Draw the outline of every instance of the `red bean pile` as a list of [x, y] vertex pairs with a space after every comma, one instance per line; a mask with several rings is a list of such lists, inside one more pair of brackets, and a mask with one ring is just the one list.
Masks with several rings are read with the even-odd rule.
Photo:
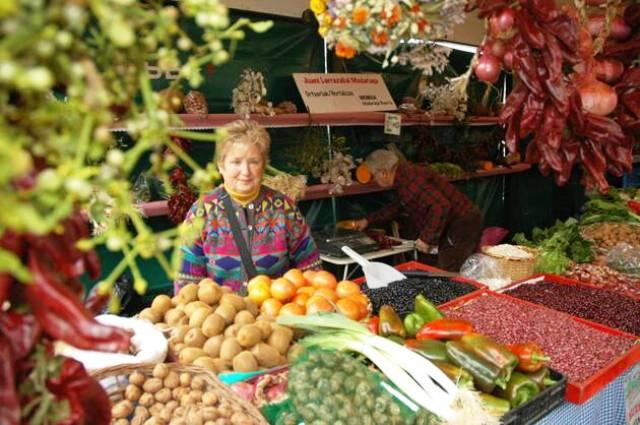
[[493, 295], [485, 295], [472, 300], [454, 310], [445, 309], [447, 317], [468, 319], [473, 323], [476, 331], [489, 336], [504, 344], [510, 344], [531, 341], [537, 342], [551, 359], [550, 366], [566, 375], [569, 381], [582, 382], [586, 380], [615, 359], [634, 346], [634, 340], [608, 334], [570, 319], [567, 315], [546, 308], [520, 304], [515, 301]]
[[596, 322], [634, 334], [640, 335], [640, 301], [619, 294], [611, 291], [575, 285], [566, 285], [547, 282], [542, 282], [534, 284], [524, 284], [505, 292], [509, 295], [528, 301], [555, 309], [569, 314]]
[[606, 266], [601, 266], [589, 264], [576, 264], [570, 270], [567, 276], [581, 282], [608, 289], [630, 296], [640, 297], [640, 279], [631, 277]]

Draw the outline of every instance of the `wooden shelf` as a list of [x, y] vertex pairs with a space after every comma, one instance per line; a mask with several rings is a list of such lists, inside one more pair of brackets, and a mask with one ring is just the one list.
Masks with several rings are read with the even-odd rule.
[[[328, 193], [333, 185], [324, 184], [312, 185], [308, 186], [304, 196], [298, 201], [303, 201], [325, 199], [335, 197], [349, 196], [381, 192], [388, 190], [379, 186], [375, 183], [369, 183], [365, 184], [353, 183], [352, 185], [343, 187], [343, 193], [332, 194]], [[448, 179], [451, 181], [461, 181], [488, 177], [511, 174], [527, 171], [532, 167], [528, 164], [517, 164], [511, 167], [498, 167], [490, 171], [481, 171], [474, 173], [470, 173], [464, 176]], [[148, 217], [161, 216], [167, 215], [168, 211], [167, 201], [154, 201], [140, 204], [139, 205], [144, 215]]]
[[[383, 126], [385, 121], [385, 112], [361, 112], [359, 113], [327, 113], [311, 114], [307, 113], [285, 114], [273, 116], [251, 115], [251, 118], [267, 128], [296, 127], [306, 127], [316, 125], [347, 126]], [[236, 114], [210, 114], [205, 116], [194, 114], [178, 114], [184, 125], [178, 128], [197, 130], [202, 130], [218, 128], [223, 126], [230, 122], [242, 118]], [[402, 126], [446, 126], [458, 123], [452, 116], [440, 115], [412, 114], [408, 115], [400, 113], [402, 117]], [[481, 116], [477, 117], [471, 117], [466, 121], [459, 123], [464, 125], [479, 126], [490, 126], [498, 124], [498, 117], [493, 117]], [[115, 122], [111, 127], [111, 131], [125, 131], [125, 127]]]

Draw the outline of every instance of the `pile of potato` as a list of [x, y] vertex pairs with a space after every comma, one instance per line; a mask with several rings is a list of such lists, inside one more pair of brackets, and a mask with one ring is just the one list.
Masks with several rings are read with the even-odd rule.
[[115, 404], [112, 408], [112, 425], [220, 425], [224, 424], [237, 425], [249, 425], [254, 423], [243, 407], [229, 398], [227, 394], [209, 386], [203, 377], [184, 372], [179, 374], [171, 369], [165, 364], [158, 364], [154, 368], [151, 376], [147, 377], [141, 371], [135, 371], [128, 376], [128, 384], [124, 393], [124, 399]]
[[217, 373], [227, 371], [250, 372], [287, 363], [287, 356], [293, 337], [293, 331], [289, 328], [274, 324], [272, 318], [259, 315], [256, 305], [249, 300], [229, 292], [210, 279], [205, 279], [198, 284], [188, 284], [172, 299], [165, 295], [159, 295], [153, 301], [151, 306], [140, 313], [140, 318], [149, 320], [159, 326], [170, 328], [169, 351], [181, 364], [192, 364], [210, 369]]

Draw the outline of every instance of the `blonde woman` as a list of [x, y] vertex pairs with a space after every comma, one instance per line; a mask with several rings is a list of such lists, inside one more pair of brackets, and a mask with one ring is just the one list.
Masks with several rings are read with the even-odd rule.
[[223, 140], [217, 144], [217, 164], [223, 179], [223, 184], [203, 196], [200, 203], [196, 202], [187, 215], [186, 222], [197, 216], [203, 216], [205, 221], [202, 231], [193, 243], [182, 248], [184, 258], [176, 283], [176, 291], [186, 283], [199, 281], [207, 276], [237, 292], [254, 274], [264, 274], [275, 277], [294, 267], [304, 270], [319, 267], [320, 263], [318, 251], [303, 216], [293, 201], [284, 195], [262, 185], [263, 174], [268, 161], [270, 138], [268, 132], [256, 122], [238, 120], [226, 126]]

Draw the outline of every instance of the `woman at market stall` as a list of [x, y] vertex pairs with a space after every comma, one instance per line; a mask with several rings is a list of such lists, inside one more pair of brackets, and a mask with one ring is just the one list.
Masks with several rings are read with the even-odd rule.
[[237, 292], [241, 289], [243, 283], [258, 274], [265, 274], [273, 277], [281, 275], [290, 268], [308, 269], [320, 267], [319, 255], [304, 218], [294, 202], [283, 194], [262, 185], [263, 174], [268, 161], [270, 137], [267, 131], [254, 121], [237, 120], [225, 127], [223, 139], [216, 146], [217, 166], [223, 178], [223, 184], [203, 196], [191, 208], [185, 219], [189, 223], [196, 217], [204, 217], [204, 225], [195, 240], [182, 247], [183, 261], [175, 283], [175, 290], [190, 282], [198, 282], [207, 276]]
[[390, 150], [381, 149], [373, 152], [368, 156], [366, 162], [377, 184], [382, 187], [394, 189], [394, 200], [390, 204], [362, 219], [356, 221], [356, 228], [362, 230], [371, 224], [376, 224], [391, 220], [401, 212], [407, 213], [411, 229], [407, 229], [408, 237], [415, 238], [416, 248], [421, 254], [423, 261], [428, 261], [426, 255], [437, 252], [437, 266], [446, 270], [457, 272], [463, 263], [474, 251], [480, 239], [483, 226], [483, 217], [481, 211], [467, 197], [441, 176], [425, 167], [407, 162], [401, 162], [398, 156]]

